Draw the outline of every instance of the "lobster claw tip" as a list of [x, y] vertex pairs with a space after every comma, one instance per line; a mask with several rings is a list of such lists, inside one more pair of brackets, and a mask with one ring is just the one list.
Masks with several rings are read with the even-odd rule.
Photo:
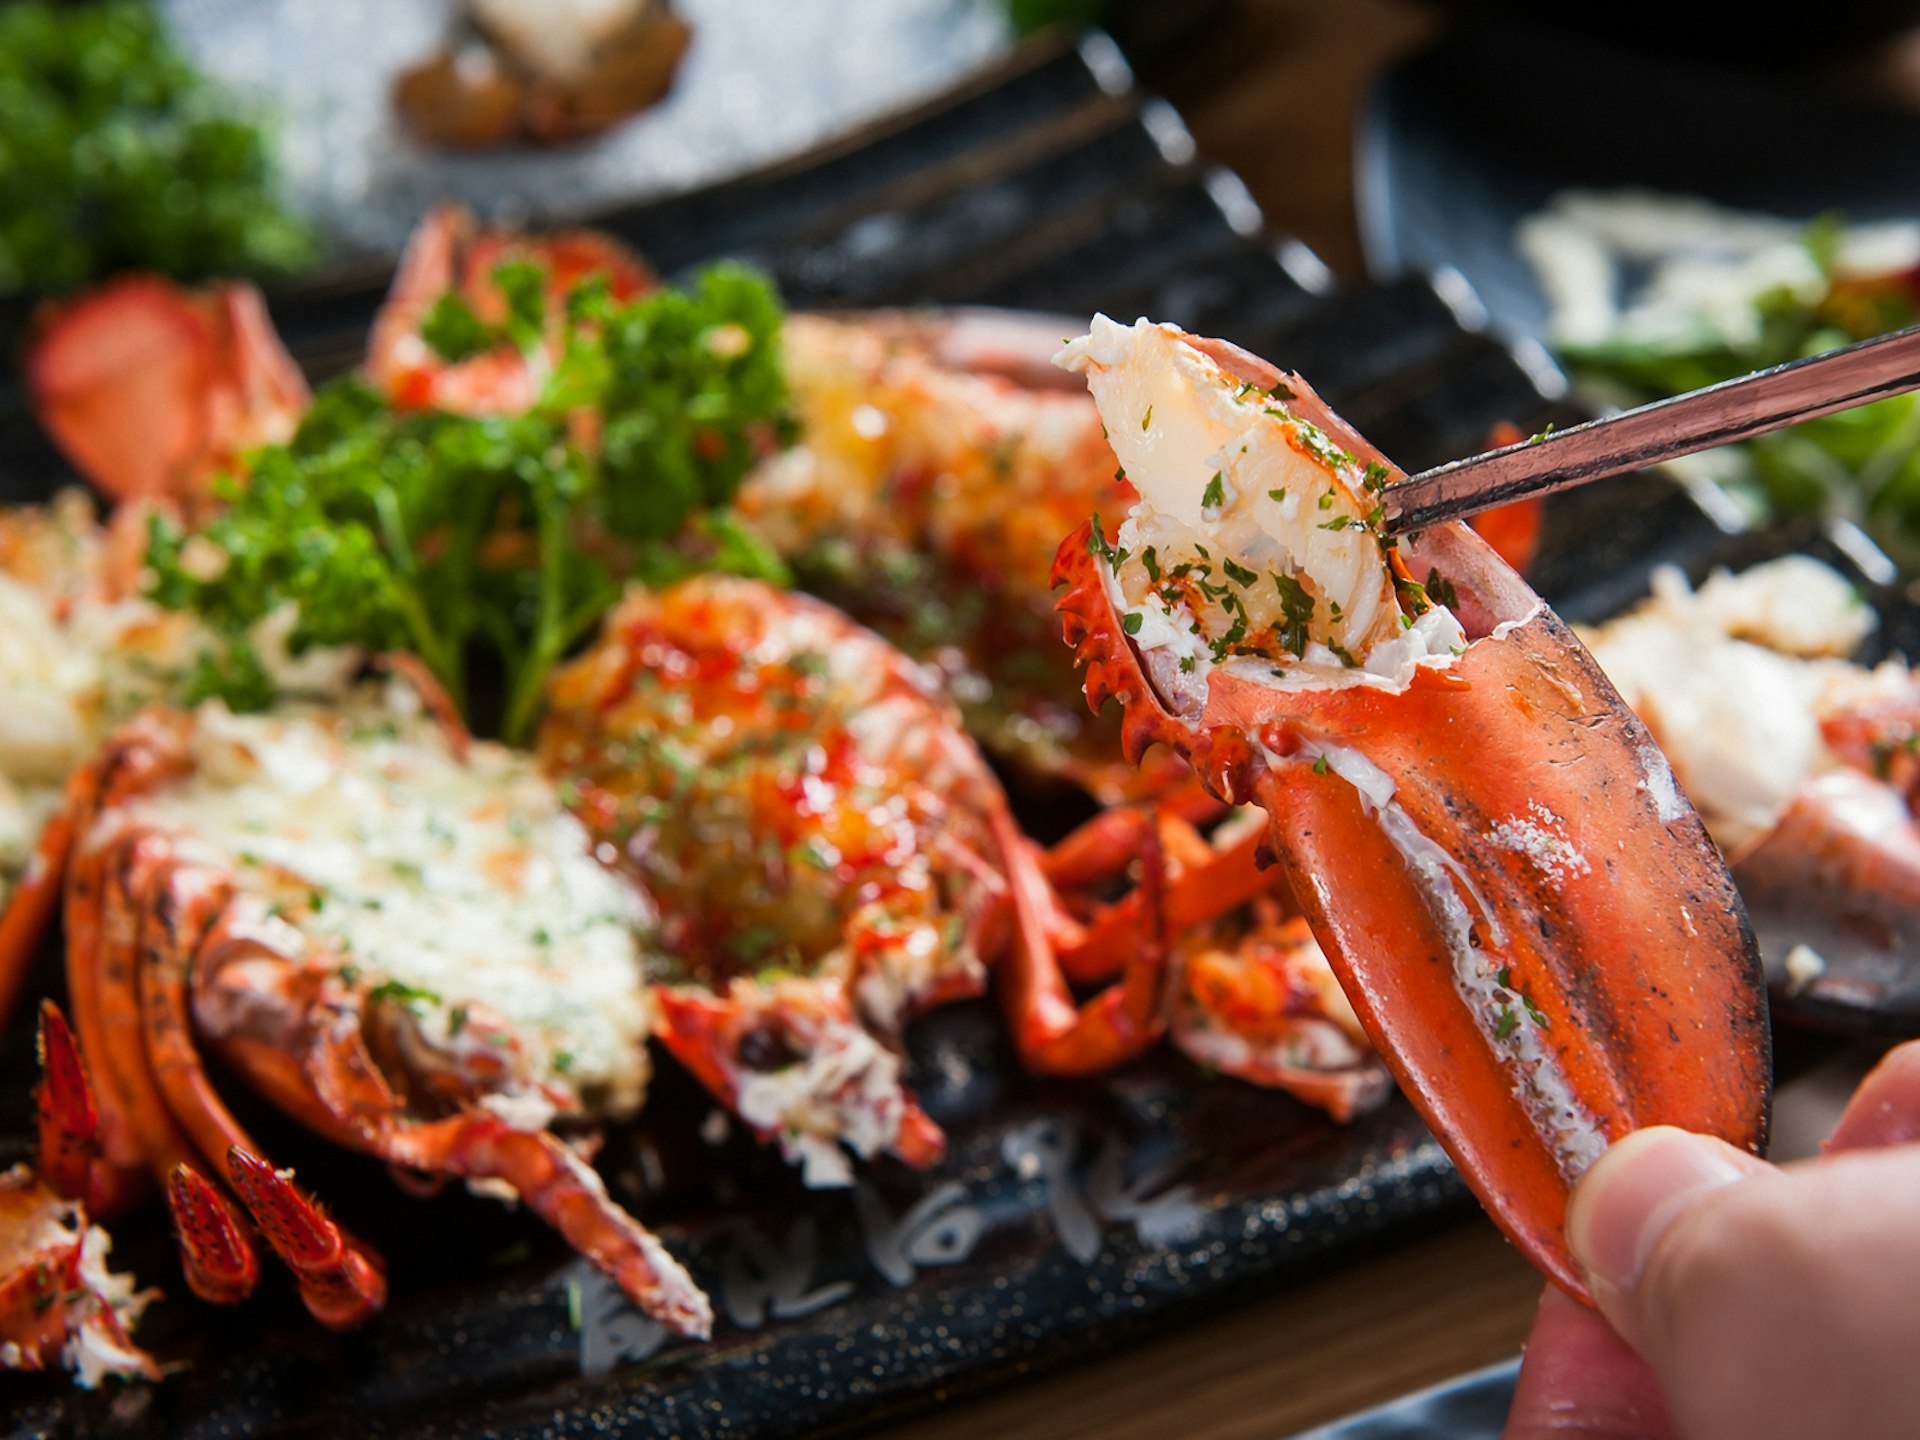
[[165, 1189], [182, 1253], [183, 1268], [191, 1290], [202, 1299], [212, 1304], [231, 1305], [245, 1299], [257, 1285], [259, 1270], [257, 1256], [243, 1226], [227, 1200], [204, 1175], [183, 1162], [169, 1172]]

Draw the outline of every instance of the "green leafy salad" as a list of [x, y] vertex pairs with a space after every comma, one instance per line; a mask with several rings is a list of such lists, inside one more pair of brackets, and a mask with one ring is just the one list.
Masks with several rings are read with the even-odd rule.
[[127, 268], [151, 270], [189, 281], [218, 275], [267, 276], [296, 271], [313, 257], [313, 237], [278, 200], [270, 149], [254, 119], [185, 61], [147, 5], [136, 3], [69, 5], [25, 0], [0, 6], [0, 298], [63, 293]]
[[[1920, 227], [1897, 225], [1850, 227], [1830, 215], [1805, 226], [1667, 197], [1579, 195], [1576, 191], [1522, 227], [1521, 240], [1555, 305], [1555, 348], [1583, 387], [1604, 401], [1627, 406], [1705, 386], [1920, 322]], [[1840, 516], [1857, 521], [1909, 571], [1920, 568], [1920, 396], [1909, 393], [1834, 415], [1681, 463], [1739, 499], [1755, 522], [1793, 513]], [[1619, 298], [1595, 295], [1595, 274], [1619, 276]]]
[[437, 302], [422, 335], [449, 362], [511, 344], [546, 380], [526, 414], [484, 417], [399, 409], [359, 379], [346, 377], [324, 386], [291, 442], [252, 453], [245, 480], [224, 483], [218, 511], [193, 530], [156, 518], [149, 537], [150, 595], [165, 607], [194, 610], [227, 643], [202, 663], [190, 698], [221, 697], [236, 708], [258, 708], [273, 700], [274, 685], [253, 640], [267, 617], [296, 607], [290, 650], [343, 645], [417, 652], [465, 709], [498, 693], [501, 736], [522, 742], [533, 727], [547, 675], [584, 637], [631, 577], [658, 584], [703, 567], [784, 580], [779, 560], [736, 522], [728, 505], [752, 463], [793, 433], [778, 345], [783, 310], [768, 282], [735, 266], [710, 267], [686, 290], [663, 289], [617, 303], [599, 277], [575, 287], [556, 316], [546, 314], [544, 269], [509, 261], [493, 277], [507, 300], [507, 320], [489, 325], [456, 295]]

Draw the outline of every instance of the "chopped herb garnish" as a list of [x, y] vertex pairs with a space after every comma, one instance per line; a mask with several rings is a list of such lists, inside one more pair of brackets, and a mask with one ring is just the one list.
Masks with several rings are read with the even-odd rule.
[[1273, 501], [1277, 503], [1284, 503], [1288, 491], [1284, 488], [1275, 488], [1268, 491], [1268, 497]]
[[1247, 631], [1247, 623], [1243, 614], [1218, 638], [1209, 642], [1216, 663], [1223, 662], [1232, 648], [1244, 641]]
[[1237, 584], [1244, 588], [1254, 585], [1258, 579], [1257, 572], [1240, 565], [1229, 557], [1223, 560], [1223, 567], [1227, 575]]
[[810, 837], [790, 848], [789, 857], [792, 862], [805, 865], [811, 868], [824, 871], [830, 870], [834, 867], [818, 838]]
[[1161, 575], [1156, 546], [1147, 546], [1141, 556], [1142, 563], [1149, 577], [1150, 582], [1156, 584], [1160, 581]]
[[1203, 493], [1202, 500], [1203, 509], [1217, 509], [1224, 504], [1224, 475], [1220, 472], [1216, 472]]
[[1141, 430], [1144, 432], [1149, 428], [1154, 407], [1150, 404], [1143, 415], [1141, 423]]
[[1422, 612], [1431, 607], [1432, 603], [1431, 598], [1425, 586], [1409, 578], [1395, 574], [1394, 581], [1396, 588], [1412, 602]]
[[1126, 613], [1122, 621], [1122, 627], [1125, 633], [1130, 636], [1137, 635], [1141, 629], [1144, 617], [1141, 612], [1134, 611]]
[[1322, 494], [1317, 503], [1319, 509], [1324, 510], [1332, 508], [1334, 501], [1334, 494], [1331, 489]]
[[373, 987], [367, 994], [367, 1000], [374, 1002], [397, 1002], [409, 1005], [420, 1004], [439, 1005], [442, 999], [436, 992], [393, 979], [388, 979]]
[[1518, 1023], [1518, 1014], [1511, 1006], [1504, 1006], [1501, 1012], [1499, 1021], [1496, 1027], [1495, 1036], [1496, 1040], [1506, 1040], [1514, 1031]]
[[1330, 767], [1328, 758], [1324, 753], [1316, 757], [1312, 768], [1314, 773], [1323, 775], [1329, 772]]
[[1285, 621], [1281, 634], [1282, 644], [1296, 655], [1303, 655], [1308, 642], [1308, 634], [1316, 603], [1297, 578], [1274, 573], [1272, 578], [1281, 600]]
[[1351, 517], [1342, 515], [1326, 522], [1321, 522], [1317, 528], [1330, 531], [1342, 531], [1355, 524]]

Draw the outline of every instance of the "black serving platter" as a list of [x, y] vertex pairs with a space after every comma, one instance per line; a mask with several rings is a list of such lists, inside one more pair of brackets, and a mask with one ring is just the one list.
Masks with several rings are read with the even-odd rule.
[[[642, 1122], [612, 1134], [598, 1164], [616, 1194], [654, 1225], [714, 1295], [722, 1317], [711, 1345], [670, 1343], [535, 1222], [451, 1187], [430, 1201], [403, 1196], [380, 1167], [330, 1149], [226, 1089], [265, 1144], [391, 1258], [393, 1299], [386, 1313], [352, 1336], [315, 1327], [274, 1272], [246, 1307], [219, 1312], [187, 1299], [158, 1214], [123, 1222], [117, 1259], [173, 1293], [144, 1324], [143, 1339], [182, 1371], [162, 1385], [84, 1396], [57, 1379], [8, 1379], [12, 1434], [792, 1435], [870, 1426], [1025, 1370], [1068, 1360], [1240, 1295], [1273, 1288], [1411, 1233], [1466, 1203], [1464, 1186], [1403, 1101], [1344, 1128], [1283, 1095], [1212, 1079], [1170, 1054], [1082, 1083], [1036, 1082], [1017, 1068], [995, 1008], [979, 1003], [937, 1011], [910, 1034], [913, 1081], [953, 1141], [948, 1161], [926, 1175], [875, 1163], [851, 1190], [807, 1193], [784, 1165], [736, 1136], [714, 1145], [700, 1137], [712, 1107], [664, 1061]], [[1416, 280], [1342, 291], [1302, 246], [1270, 235], [1238, 181], [1199, 162], [1174, 112], [1135, 91], [1117, 48], [1100, 38], [1030, 50], [968, 93], [834, 151], [696, 195], [601, 217], [670, 273], [720, 254], [748, 259], [775, 274], [793, 306], [1002, 304], [1154, 314], [1297, 366], [1350, 418], [1411, 469], [1476, 449], [1497, 421], [1535, 427], [1553, 413], [1506, 347], [1475, 328], [1472, 296]], [[1550, 595], [1594, 614], [1638, 564], [1718, 537], [1670, 484], [1634, 476], [1553, 503], [1540, 565]], [[318, 377], [356, 360], [385, 278], [371, 275], [275, 297], [274, 314], [296, 355]], [[27, 1155], [32, 1035], [22, 1019], [0, 1041], [0, 1161]], [[46, 495], [62, 474], [16, 416], [0, 459], [0, 499]], [[1025, 823], [1044, 833], [1062, 818], [1031, 797], [1015, 797]], [[48, 951], [37, 989], [58, 994], [58, 953]]]

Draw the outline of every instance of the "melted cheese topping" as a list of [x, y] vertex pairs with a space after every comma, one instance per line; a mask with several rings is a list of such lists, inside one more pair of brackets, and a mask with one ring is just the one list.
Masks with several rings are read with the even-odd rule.
[[[415, 1038], [453, 1060], [491, 1049], [526, 1081], [617, 1114], [637, 1108], [644, 1082], [651, 1008], [640, 936], [654, 918], [640, 892], [597, 863], [588, 837], [526, 755], [475, 743], [466, 764], [457, 760], [407, 692], [394, 687], [386, 710], [235, 717], [218, 705], [203, 707], [191, 736], [194, 773], [126, 807], [117, 822], [175, 832], [185, 855], [231, 869], [244, 891], [272, 906], [261, 928], [294, 957], [329, 956], [376, 1001], [406, 1012]], [[552, 1113], [534, 1097], [494, 1097], [524, 1101], [498, 1107], [511, 1124], [537, 1129]]]
[[[175, 697], [212, 640], [192, 615], [162, 609], [143, 599], [117, 596], [130, 582], [108, 573], [124, 561], [124, 537], [111, 537], [94, 522], [91, 502], [70, 490], [46, 506], [0, 512], [0, 908], [30, 861], [34, 843], [48, 816], [57, 808], [65, 780], [94, 751], [109, 730], [146, 704]], [[260, 659], [283, 693], [318, 697], [341, 693], [360, 662], [359, 652], [317, 648], [296, 659], [287, 650], [297, 614], [289, 608], [267, 618], [252, 636]]]

